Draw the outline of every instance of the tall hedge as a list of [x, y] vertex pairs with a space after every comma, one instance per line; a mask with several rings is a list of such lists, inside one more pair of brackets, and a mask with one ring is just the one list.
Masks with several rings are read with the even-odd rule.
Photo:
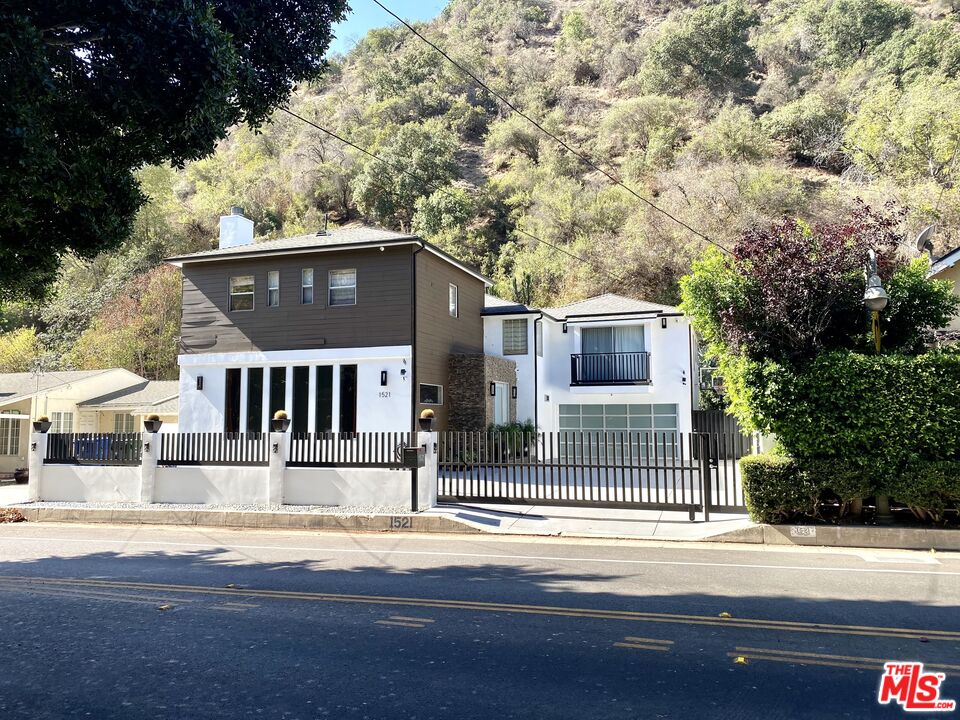
[[823, 353], [796, 370], [771, 363], [752, 365], [744, 380], [755, 387], [750, 400], [760, 423], [777, 435], [785, 451], [802, 463], [837, 461], [866, 473], [875, 483], [890, 484], [913, 463], [960, 459], [960, 352], [944, 351], [915, 356], [897, 355], [866, 355], [850, 352]]

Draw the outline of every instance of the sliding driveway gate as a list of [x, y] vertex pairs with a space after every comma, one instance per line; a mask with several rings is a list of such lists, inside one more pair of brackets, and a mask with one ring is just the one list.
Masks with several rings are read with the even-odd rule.
[[562, 431], [537, 433], [453, 432], [440, 433], [438, 454], [439, 500], [444, 502], [601, 507], [685, 511], [693, 521], [697, 512], [703, 512], [706, 520], [710, 512], [746, 512], [736, 458], [751, 452], [749, 437], [716, 433], [682, 433], [674, 431]]

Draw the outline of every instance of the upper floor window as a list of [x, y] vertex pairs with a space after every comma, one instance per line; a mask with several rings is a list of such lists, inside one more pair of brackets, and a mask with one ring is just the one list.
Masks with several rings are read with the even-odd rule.
[[527, 325], [528, 321], [525, 317], [520, 319], [508, 319], [503, 321], [503, 355], [524, 355], [528, 353], [527, 330]]
[[279, 271], [268, 271], [267, 276], [267, 307], [277, 307], [280, 303]]
[[645, 351], [645, 344], [644, 329], [642, 325], [631, 325], [629, 326], [617, 326], [590, 328], [582, 328], [581, 335], [582, 354], [599, 354], [632, 353]]
[[250, 275], [244, 276], [235, 276], [230, 278], [229, 283], [229, 311], [249, 311], [254, 309], [254, 297], [255, 285], [254, 276]]
[[133, 414], [119, 413], [114, 414], [114, 433], [130, 433], [135, 431], [135, 424]]
[[458, 286], [454, 284], [449, 284], [448, 301], [449, 312], [450, 316], [455, 318], [459, 316], [458, 301]]
[[312, 268], [304, 268], [301, 272], [301, 304], [313, 304], [314, 300], [314, 272]]
[[355, 305], [357, 300], [357, 277], [355, 269], [347, 269], [345, 270], [333, 270], [329, 272], [329, 299], [328, 303], [330, 306], [345, 305]]

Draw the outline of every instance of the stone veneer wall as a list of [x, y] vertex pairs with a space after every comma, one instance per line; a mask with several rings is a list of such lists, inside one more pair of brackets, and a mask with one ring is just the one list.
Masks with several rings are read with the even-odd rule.
[[[449, 404], [449, 429], [456, 431], [471, 431], [484, 430], [493, 422], [494, 412], [494, 399], [489, 392], [489, 382], [504, 382], [511, 388], [517, 384], [516, 365], [513, 361], [498, 357], [479, 354], [452, 354], [449, 359], [449, 386], [446, 390], [446, 397]], [[510, 404], [510, 420], [516, 421], [517, 401], [511, 397]]]

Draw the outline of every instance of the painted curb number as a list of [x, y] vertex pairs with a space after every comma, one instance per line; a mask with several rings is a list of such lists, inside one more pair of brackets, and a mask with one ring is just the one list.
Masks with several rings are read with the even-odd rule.
[[391, 516], [391, 520], [390, 525], [391, 529], [412, 529], [412, 518], [407, 516]]
[[790, 529], [790, 537], [816, 537], [816, 528], [811, 526], [792, 526]]

